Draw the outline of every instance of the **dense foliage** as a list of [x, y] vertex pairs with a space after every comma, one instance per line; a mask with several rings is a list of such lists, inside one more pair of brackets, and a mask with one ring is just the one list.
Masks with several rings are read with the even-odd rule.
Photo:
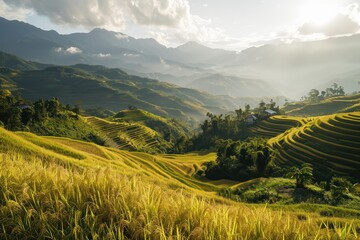
[[80, 110], [79, 106], [72, 107], [68, 105], [64, 106], [56, 97], [49, 100], [45, 100], [41, 99], [35, 102], [23, 100], [21, 97], [11, 95], [11, 92], [4, 90], [0, 96], [0, 122], [6, 129], [14, 131], [29, 131], [40, 135], [57, 136], [67, 137], [80, 140], [91, 141], [102, 145], [105, 143], [92, 128], [79, 117]]
[[281, 113], [281, 111], [274, 101], [271, 100], [268, 104], [263, 101], [260, 102], [258, 108], [250, 109], [250, 105], [246, 105], [244, 109], [240, 108], [234, 111], [234, 114], [230, 114], [224, 115], [223, 114], [217, 115], [210, 113], [207, 114], [208, 119], [205, 120], [200, 126], [201, 132], [193, 137], [189, 146], [191, 150], [213, 149], [217, 147], [216, 144], [217, 141], [222, 139], [224, 140], [228, 139], [235, 140], [245, 140], [253, 135], [249, 129], [250, 126], [246, 119], [250, 116], [253, 116], [259, 121], [267, 119], [270, 115], [265, 110], [272, 110], [277, 114]]
[[331, 87], [329, 87], [324, 90], [320, 91], [316, 89], [311, 89], [307, 96], [304, 96], [303, 95], [302, 100], [308, 101], [311, 103], [317, 103], [327, 98], [337, 96], [341, 96], [345, 95], [344, 87], [343, 86], [339, 86], [337, 83], [333, 83]]
[[238, 181], [251, 179], [252, 178], [265, 176], [267, 172], [267, 168], [275, 156], [275, 152], [268, 147], [265, 139], [256, 138], [244, 142], [240, 141], [224, 140], [218, 142], [219, 147], [217, 153], [217, 158], [215, 162], [210, 162], [206, 163], [206, 169], [204, 173], [207, 178], [212, 179], [229, 179]]

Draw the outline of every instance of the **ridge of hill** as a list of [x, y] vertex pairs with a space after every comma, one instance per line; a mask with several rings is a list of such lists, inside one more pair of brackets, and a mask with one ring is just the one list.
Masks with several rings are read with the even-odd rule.
[[[202, 119], [207, 112], [223, 113], [237, 107], [235, 103], [228, 101], [225, 103], [220, 99], [212, 95], [195, 90], [182, 88], [172, 84], [164, 83], [155, 80], [129, 75], [120, 69], [110, 68], [80, 64], [70, 67], [62, 66], [48, 66], [44, 69], [11, 55], [3, 54], [10, 61], [4, 61], [0, 67], [4, 67], [8, 70], [1, 72], [1, 77], [2, 87], [12, 90], [19, 90], [24, 98], [32, 100], [42, 98], [49, 99], [55, 96], [59, 98], [63, 103], [72, 105], [81, 104], [83, 108], [94, 109], [101, 107], [117, 112], [122, 109], [126, 109], [130, 104], [158, 115], [188, 120], [193, 119]], [[20, 61], [24, 64], [11, 64], [12, 61]], [[18, 66], [19, 69], [9, 68]]]
[[360, 111], [360, 94], [358, 94], [339, 96], [332, 97], [321, 101], [318, 103], [308, 103], [304, 101], [300, 102], [291, 103], [286, 106], [282, 109], [289, 115], [300, 116], [318, 116], [331, 114], [336, 113], [347, 112]]

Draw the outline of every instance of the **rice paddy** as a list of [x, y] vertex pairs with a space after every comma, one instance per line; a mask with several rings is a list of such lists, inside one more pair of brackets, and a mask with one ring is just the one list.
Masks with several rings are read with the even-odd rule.
[[228, 181], [203, 181], [193, 175], [203, 162], [215, 159], [215, 153], [202, 154], [198, 153], [179, 155], [153, 155], [98, 146], [94, 144], [68, 139], [53, 137], [40, 137], [32, 134], [20, 132], [10, 132], [0, 128], [0, 214], [0, 239], [357, 239], [360, 222], [356, 219], [323, 217], [317, 214], [306, 213], [303, 218], [304, 213], [271, 210], [264, 205], [247, 205], [231, 201], [216, 195], [214, 191], [221, 188], [234, 186], [236, 183]]

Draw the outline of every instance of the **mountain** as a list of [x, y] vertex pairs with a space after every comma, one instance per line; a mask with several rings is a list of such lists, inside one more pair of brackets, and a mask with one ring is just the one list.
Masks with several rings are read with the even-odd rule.
[[[80, 64], [103, 65], [112, 68], [118, 68], [125, 69], [127, 72], [148, 77], [155, 77], [160, 80], [173, 83], [177, 85], [185, 87], [191, 82], [201, 77], [205, 77], [222, 72], [222, 66], [236, 59], [237, 53], [218, 49], [212, 49], [194, 42], [190, 42], [175, 48], [168, 48], [160, 44], [153, 39], [136, 39], [121, 33], [99, 29], [95, 29], [88, 33], [76, 33], [65, 35], [61, 35], [54, 31], [45, 31], [28, 24], [17, 21], [9, 21], [0, 17], [0, 32], [10, 32], [0, 38], [0, 51], [4, 51], [18, 56], [30, 61], [59, 65], [71, 65]], [[253, 89], [253, 84], [251, 79], [247, 85], [246, 77], [238, 76], [245, 92], [256, 95], [258, 91]], [[273, 96], [274, 91], [265, 89], [264, 96]], [[200, 84], [200, 90], [206, 91], [206, 88], [202, 88]], [[223, 75], [231, 76], [225, 71]], [[220, 78], [218, 85], [222, 85]], [[224, 81], [223, 85], [228, 85]]]
[[[27, 60], [60, 65], [79, 64], [104, 65], [108, 67], [125, 69], [131, 72], [137, 72], [144, 76], [150, 75], [164, 81], [174, 83], [181, 86], [185, 86], [202, 77], [210, 78], [214, 73], [239, 79], [235, 86], [242, 85], [243, 92], [256, 96], [259, 91], [262, 95], [274, 97], [274, 88], [282, 95], [292, 98], [297, 98], [304, 95], [308, 90], [314, 87], [314, 82], [320, 86], [336, 81], [342, 82], [346, 81], [346, 91], [352, 91], [352, 81], [360, 75], [358, 66], [360, 61], [360, 35], [332, 38], [325, 40], [309, 42], [297, 42], [289, 44], [268, 45], [246, 49], [240, 52], [212, 49], [195, 42], [190, 42], [175, 48], [169, 48], [162, 45], [153, 39], [136, 39], [127, 35], [102, 29], [95, 29], [88, 33], [77, 33], [62, 35], [54, 31], [45, 31], [25, 23], [17, 21], [9, 21], [0, 17], [0, 31], [10, 33], [2, 36], [0, 40], [0, 50], [14, 54]], [[219, 77], [219, 83], [215, 83], [220, 89], [224, 89], [228, 85], [227, 81]], [[254, 90], [253, 79], [263, 83], [262, 90]], [[198, 84], [198, 89], [205, 91], [210, 91], [206, 85]]]
[[[299, 97], [305, 94], [309, 89], [314, 88], [314, 83], [319, 86], [328, 85], [330, 81], [340, 81], [348, 77], [349, 73], [359, 70], [360, 55], [356, 53], [360, 52], [360, 34], [351, 36], [332, 38], [320, 41], [306, 42], [299, 42], [290, 44], [268, 45], [256, 48], [255, 47], [247, 49], [238, 54], [236, 59], [225, 66], [223, 71], [232, 73], [234, 75], [245, 75], [265, 80], [270, 81], [287, 95]], [[351, 93], [353, 89], [348, 87], [344, 90]]]
[[[108, 109], [115, 112], [126, 108], [131, 105], [151, 112], [158, 115], [189, 120], [190, 118], [197, 119], [201, 119], [205, 116], [207, 112], [224, 113], [232, 109], [237, 108], [236, 99], [227, 98], [228, 100], [195, 90], [176, 86], [172, 84], [160, 82], [156, 80], [130, 75], [120, 69], [114, 68], [107, 68], [103, 66], [96, 66], [81, 64], [70, 66], [48, 66], [42, 70], [43, 65], [39, 65], [35, 63], [29, 62], [14, 56], [3, 53], [0, 56], [4, 56], [7, 60], [3, 61], [4, 65], [0, 67], [5, 67], [7, 70], [0, 74], [2, 87], [12, 90], [19, 90], [25, 99], [36, 100], [40, 98], [49, 99], [55, 96], [59, 98], [64, 104], [78, 104], [87, 109], [94, 109], [101, 107]], [[20, 65], [11, 63], [16, 62], [23, 63]], [[31, 70], [20, 70], [26, 67]], [[20, 68], [10, 69], [11, 66]]]
[[230, 76], [226, 76], [219, 74], [211, 75], [197, 79], [188, 84], [187, 87], [205, 91], [212, 94], [217, 95], [227, 95], [235, 98], [238, 97], [255, 97], [253, 96], [261, 97], [268, 96], [269, 93], [272, 92], [272, 96], [277, 96], [281, 94], [269, 84], [263, 81], [255, 79], [248, 79]]

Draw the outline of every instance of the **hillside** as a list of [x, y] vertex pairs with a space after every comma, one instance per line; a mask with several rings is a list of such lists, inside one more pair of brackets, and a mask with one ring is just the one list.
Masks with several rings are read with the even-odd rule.
[[117, 122], [122, 122], [139, 123], [144, 125], [152, 129], [161, 134], [164, 139], [168, 141], [173, 141], [178, 138], [185, 137], [190, 134], [190, 130], [184, 125], [174, 119], [170, 119], [159, 116], [146, 111], [141, 109], [127, 109], [119, 112], [114, 115], [110, 120]]
[[336, 113], [347, 112], [360, 111], [360, 94], [355, 94], [353, 95], [332, 97], [321, 101], [318, 103], [312, 103], [314, 104], [303, 102], [299, 102], [291, 103], [282, 109], [289, 115], [300, 116], [318, 116], [331, 114]]
[[[218, 83], [211, 85], [220, 86], [218, 94], [227, 89], [229, 81], [225, 76], [230, 76], [236, 79], [236, 85], [241, 87], [241, 93], [246, 93], [250, 96], [263, 96], [276, 97], [278, 91], [289, 98], [297, 98], [303, 95], [307, 89], [314, 86], [314, 79], [319, 86], [341, 79], [348, 93], [358, 85], [353, 80], [358, 78], [358, 65], [359, 35], [334, 38], [320, 41], [302, 42], [295, 42], [291, 44], [266, 45], [259, 47], [252, 47], [239, 52], [214, 49], [192, 42], [186, 43], [176, 48], [167, 47], [152, 39], [137, 39], [122, 33], [97, 28], [87, 33], [60, 34], [55, 31], [45, 31], [23, 22], [11, 21], [0, 18], [0, 31], [10, 33], [3, 36], [0, 40], [0, 50], [19, 56], [28, 60], [59, 65], [80, 64], [78, 63], [102, 65], [112, 68], [119, 68], [143, 74], [147, 76], [166, 75], [165, 79], [180, 86], [184, 86], [193, 81], [201, 79], [193, 84], [203, 91], [210, 90], [215, 92], [216, 88], [201, 84], [203, 77], [209, 79], [215, 74], [223, 75]], [[256, 85], [253, 79], [258, 80]], [[235, 90], [230, 93], [236, 94]]]
[[321, 179], [328, 179], [332, 176], [344, 176], [353, 178], [359, 180], [359, 174], [360, 164], [359, 160], [360, 152], [360, 112], [354, 112], [352, 113], [344, 113], [318, 117], [304, 123], [298, 127], [290, 129], [284, 133], [277, 136], [269, 140], [270, 146], [277, 150], [279, 153], [276, 163], [284, 165], [299, 165], [303, 163], [311, 163], [314, 167]]
[[111, 147], [125, 150], [140, 151], [154, 153], [159, 153], [164, 152], [171, 147], [171, 143], [165, 141], [160, 134], [152, 129], [141, 124], [136, 123], [122, 122], [113, 122], [94, 117], [88, 117], [87, 122], [97, 130], [105, 140], [106, 144]]
[[290, 116], [276, 115], [277, 116], [272, 116], [269, 118], [265, 120], [258, 122], [255, 126], [251, 128], [251, 132], [257, 136], [266, 137], [274, 137], [285, 132], [286, 131], [294, 127], [298, 127], [308, 122], [313, 120], [314, 118], [309, 117], [309, 118], [294, 117]]
[[322, 217], [317, 213], [306, 214], [298, 212], [273, 211], [265, 207], [240, 204], [214, 195], [212, 191], [234, 185], [234, 182], [213, 182], [196, 180], [193, 175], [203, 162], [215, 159], [215, 154], [201, 155], [194, 154], [180, 155], [163, 155], [155, 156], [142, 153], [133, 153], [98, 146], [94, 144], [56, 137], [38, 137], [32, 134], [19, 132], [13, 133], [0, 128], [0, 164], [7, 167], [0, 167], [0, 194], [5, 197], [0, 201], [0, 218], [4, 219], [0, 233], [0, 238], [17, 239], [32, 237], [38, 239], [45, 235], [55, 239], [67, 238], [148, 239], [215, 239], [225, 238], [229, 239], [248, 238], [252, 239], [265, 238], [276, 239], [280, 237], [287, 239], [300, 238], [304, 236], [312, 237], [336, 238], [340, 231], [343, 238], [355, 239], [360, 222], [354, 219]]
[[[72, 105], [79, 104], [84, 108], [93, 109], [100, 107], [116, 112], [126, 108], [131, 105], [144, 109], [157, 115], [174, 117], [187, 120], [203, 118], [207, 112], [223, 113], [237, 106], [229, 101], [225, 103], [220, 99], [212, 95], [198, 91], [179, 87], [175, 85], [160, 82], [156, 80], [129, 75], [120, 69], [112, 69], [101, 66], [81, 65], [76, 65], [71, 67], [59, 66], [53, 66], [37, 70], [21, 70], [26, 66], [20, 65], [12, 65], [6, 61], [4, 66], [7, 70], [2, 72], [3, 85], [12, 90], [19, 90], [24, 98], [32, 100], [42, 98], [49, 99], [55, 96], [59, 98], [63, 103]], [[13, 59], [13, 61], [20, 61], [16, 56], [2, 54], [9, 59]], [[20, 66], [20, 69], [9, 69], [10, 66]], [[24, 60], [20, 60], [23, 63], [32, 64]]]
[[174, 120], [167, 119], [150, 113], [140, 109], [135, 109], [131, 110], [122, 110], [107, 120], [94, 117], [87, 117], [87, 122], [101, 134], [106, 141], [107, 145], [115, 148], [134, 151], [134, 150], [152, 153], [156, 153], [173, 152], [175, 144], [181, 139], [185, 139], [189, 134], [189, 130], [184, 126]]

